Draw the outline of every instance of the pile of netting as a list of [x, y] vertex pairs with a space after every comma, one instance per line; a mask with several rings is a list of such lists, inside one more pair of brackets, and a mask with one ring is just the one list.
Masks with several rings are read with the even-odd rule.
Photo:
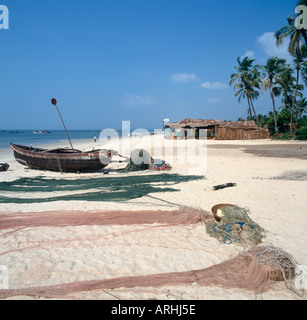
[[136, 171], [145, 171], [143, 170], [158, 171], [171, 170], [171, 166], [164, 161], [162, 160], [154, 160], [151, 156], [146, 150], [142, 149], [136, 149], [131, 152], [129, 164], [122, 170], [125, 171], [131, 172]]
[[[34, 287], [18, 289], [0, 290], [0, 298], [3, 299], [15, 296], [40, 296], [50, 298], [59, 297], [64, 298], [71, 293], [98, 290], [124, 288], [145, 287], [153, 287], [187, 285], [210, 286], [216, 286], [229, 289], [234, 288], [249, 290], [258, 293], [262, 293], [269, 290], [273, 281], [285, 280], [287, 285], [291, 289], [296, 289], [292, 285], [296, 264], [292, 257], [281, 249], [270, 246], [253, 246], [247, 251], [229, 260], [205, 269], [182, 272], [177, 272], [136, 276], [129, 276], [110, 279], [106, 279], [83, 281], [40, 287]], [[302, 295], [301, 291], [295, 293]]]
[[45, 177], [22, 178], [12, 181], [4, 181], [0, 182], [0, 203], [38, 203], [56, 201], [126, 201], [152, 195], [156, 193], [175, 192], [180, 191], [172, 187], [180, 183], [198, 180], [203, 180], [205, 176], [195, 176], [189, 175], [185, 176], [176, 174], [164, 173], [151, 173], [144, 175], [127, 175], [105, 176], [99, 178], [61, 179], [52, 179]]
[[248, 215], [249, 210], [233, 205], [221, 205], [213, 208], [214, 214], [217, 220], [213, 221], [208, 221], [206, 224], [206, 229], [208, 234], [212, 237], [216, 238], [220, 241], [226, 244], [230, 244], [233, 243], [243, 245], [256, 245], [260, 244], [265, 236], [265, 232], [263, 228], [253, 221], [252, 221]]

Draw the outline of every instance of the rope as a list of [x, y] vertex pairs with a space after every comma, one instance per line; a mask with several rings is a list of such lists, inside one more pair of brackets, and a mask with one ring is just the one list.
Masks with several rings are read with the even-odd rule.
[[149, 195], [145, 195], [145, 197], [147, 197], [161, 201], [171, 205], [176, 206], [180, 208], [182, 208], [182, 205], [177, 204], [169, 201], [165, 200]]

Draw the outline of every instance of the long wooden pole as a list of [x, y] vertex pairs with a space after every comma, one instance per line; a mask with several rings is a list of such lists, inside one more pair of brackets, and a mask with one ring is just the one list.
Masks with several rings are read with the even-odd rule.
[[57, 102], [56, 99], [53, 98], [51, 101], [53, 105], [55, 105], [56, 108], [58, 112], [63, 125], [67, 136], [71, 146], [72, 150], [74, 150], [74, 149], [69, 136], [65, 125], [59, 110], [57, 106]]

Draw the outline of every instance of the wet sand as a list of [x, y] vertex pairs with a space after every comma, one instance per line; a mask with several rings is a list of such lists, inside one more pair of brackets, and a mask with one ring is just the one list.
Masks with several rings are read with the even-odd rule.
[[289, 142], [289, 143], [280, 144], [260, 145], [256, 145], [252, 146], [248, 145], [225, 144], [213, 145], [208, 144], [208, 149], [225, 149], [223, 150], [232, 149], [243, 149], [244, 152], [258, 156], [263, 157], [283, 158], [306, 159], [307, 161], [307, 147], [305, 143], [293, 143]]

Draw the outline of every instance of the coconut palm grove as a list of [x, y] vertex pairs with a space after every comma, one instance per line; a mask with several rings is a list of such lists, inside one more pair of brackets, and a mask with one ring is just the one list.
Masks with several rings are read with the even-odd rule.
[[[229, 84], [234, 88], [235, 95], [240, 103], [244, 101], [247, 105], [247, 111], [246, 120], [254, 120], [259, 126], [268, 126], [270, 132], [273, 138], [280, 139], [288, 139], [307, 140], [307, 102], [305, 94], [305, 89], [307, 85], [307, 29], [303, 28], [299, 29], [296, 27], [295, 22], [299, 14], [291, 14], [285, 18], [285, 25], [275, 32], [275, 37], [277, 46], [282, 45], [285, 41], [289, 41], [289, 45], [288, 49], [292, 59], [292, 62], [274, 55], [268, 59], [265, 65], [258, 65], [256, 59], [246, 57], [237, 59], [236, 71], [231, 75]], [[272, 111], [265, 115], [257, 114], [254, 105], [259, 97], [263, 92], [268, 92], [272, 102]], [[302, 5], [307, 7], [307, 0], [301, 0], [296, 3], [296, 7]], [[276, 97], [280, 97], [281, 105], [276, 105]], [[244, 120], [242, 117], [237, 120]]]

